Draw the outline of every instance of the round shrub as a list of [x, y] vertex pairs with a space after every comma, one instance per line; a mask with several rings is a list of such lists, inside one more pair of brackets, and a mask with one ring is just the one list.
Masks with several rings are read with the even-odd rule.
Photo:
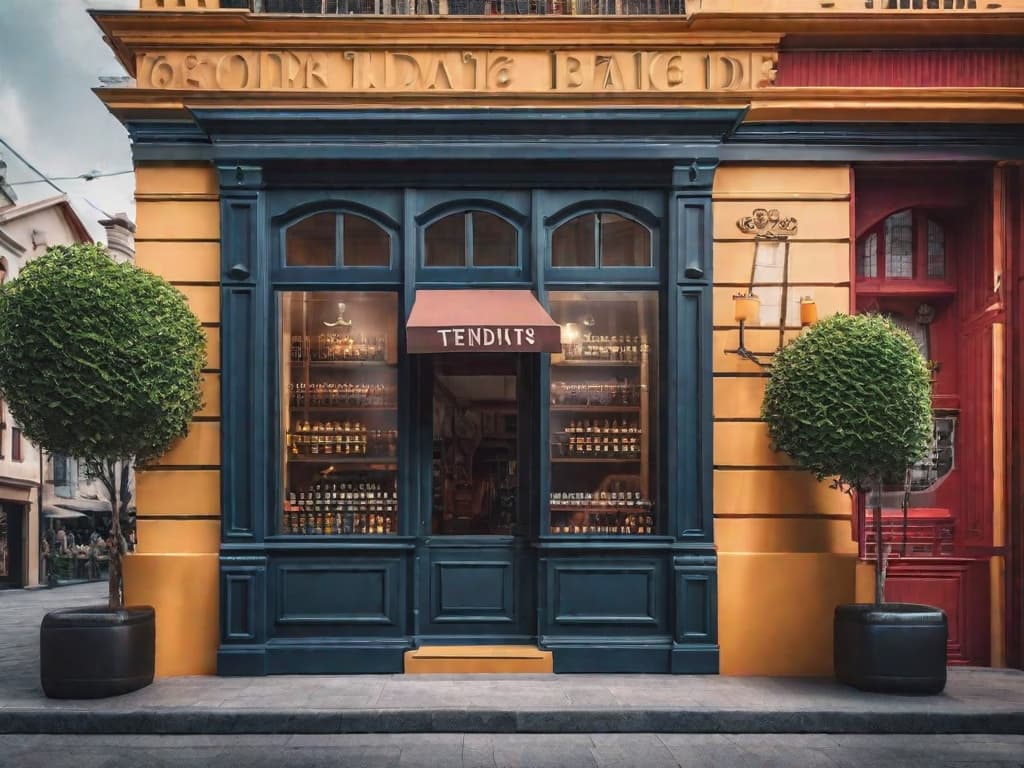
[[930, 370], [911, 337], [882, 315], [835, 315], [822, 320], [774, 355], [762, 408], [774, 449], [788, 453], [801, 466], [821, 478], [834, 478], [841, 486], [863, 491], [886, 476], [900, 476], [929, 450], [932, 434]]
[[186, 434], [192, 415], [201, 406], [200, 373], [205, 364], [205, 336], [181, 293], [164, 280], [133, 265], [115, 263], [100, 245], [56, 246], [26, 265], [16, 279], [0, 288], [0, 392], [26, 437], [49, 451], [79, 458], [98, 470], [119, 460], [145, 463], [165, 452], [173, 440]]

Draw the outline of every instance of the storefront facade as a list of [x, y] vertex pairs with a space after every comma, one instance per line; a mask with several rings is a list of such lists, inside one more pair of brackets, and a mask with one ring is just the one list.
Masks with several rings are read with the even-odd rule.
[[[526, 649], [519, 667], [533, 671], [815, 674], [829, 671], [832, 607], [868, 593], [858, 557], [875, 545], [856, 530], [851, 499], [792, 469], [767, 443], [758, 407], [770, 352], [800, 331], [802, 302], [820, 313], [874, 310], [903, 317], [936, 367], [936, 452], [915, 474], [915, 545], [895, 566], [891, 597], [941, 603], [956, 629], [953, 661], [1000, 664], [1015, 660], [1014, 519], [1008, 502], [1014, 342], [1006, 335], [1020, 243], [1019, 85], [994, 63], [1014, 51], [966, 49], [977, 83], [943, 82], [963, 75], [934, 69], [927, 84], [838, 82], [859, 66], [845, 50], [826, 68], [818, 48], [837, 18], [744, 13], [711, 2], [674, 19], [448, 19], [299, 16], [155, 7], [140, 12], [95, 14], [138, 85], [100, 93], [133, 135], [138, 183], [137, 261], [179, 285], [210, 334], [205, 406], [188, 437], [138, 480], [138, 552], [127, 565], [128, 599], [157, 605], [159, 674], [397, 673], [431, 665], [418, 651], [440, 647], [479, 661], [492, 646]], [[1024, 9], [1004, 15], [933, 12], [926, 18], [851, 12], [843, 20], [851, 35], [891, 28], [910, 35], [966, 23], [997, 35], [1020, 34]], [[761, 295], [758, 327], [739, 332], [734, 293]], [[884, 86], [866, 101], [859, 85]], [[904, 53], [897, 35], [885, 57]]]

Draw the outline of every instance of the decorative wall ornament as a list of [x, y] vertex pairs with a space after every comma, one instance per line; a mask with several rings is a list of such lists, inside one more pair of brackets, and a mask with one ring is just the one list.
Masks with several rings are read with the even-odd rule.
[[737, 221], [738, 228], [745, 234], [753, 234], [757, 240], [786, 240], [789, 236], [797, 234], [797, 220], [792, 217], [782, 217], [778, 209], [755, 208], [750, 216], [743, 217]]

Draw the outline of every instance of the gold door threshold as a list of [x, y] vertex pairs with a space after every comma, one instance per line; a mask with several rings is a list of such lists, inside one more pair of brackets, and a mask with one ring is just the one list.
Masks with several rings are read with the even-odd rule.
[[427, 646], [405, 652], [404, 667], [406, 674], [434, 674], [547, 673], [553, 672], [553, 660], [551, 651], [544, 651], [534, 646], [518, 645], [471, 645], [467, 646]]

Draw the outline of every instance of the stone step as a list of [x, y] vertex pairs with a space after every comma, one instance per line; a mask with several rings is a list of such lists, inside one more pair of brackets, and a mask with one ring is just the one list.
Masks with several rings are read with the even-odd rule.
[[551, 651], [544, 651], [534, 646], [520, 645], [472, 645], [468, 646], [423, 646], [405, 653], [404, 670], [406, 674], [477, 674], [500, 673], [525, 673], [540, 674], [553, 672], [553, 659]]

